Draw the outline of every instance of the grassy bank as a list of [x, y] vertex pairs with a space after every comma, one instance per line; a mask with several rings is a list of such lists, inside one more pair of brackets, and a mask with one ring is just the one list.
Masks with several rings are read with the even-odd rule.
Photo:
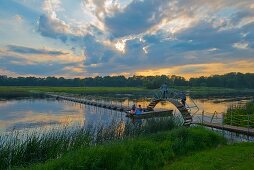
[[234, 89], [230, 88], [214, 87], [192, 87], [186, 86], [184, 87], [173, 87], [176, 89], [185, 91], [189, 91], [189, 94], [193, 97], [212, 97], [221, 96], [226, 95], [224, 96], [231, 95], [229, 96], [235, 95], [239, 96], [240, 95], [249, 95], [254, 94], [254, 89]]
[[254, 102], [252, 101], [253, 102], [249, 102], [244, 106], [232, 106], [228, 108], [227, 112], [224, 117], [224, 123], [227, 124], [237, 126], [247, 127], [254, 128]]
[[143, 88], [129, 87], [45, 87], [31, 86], [33, 87], [27, 86], [0, 86], [0, 97], [4, 98], [13, 97], [27, 97], [37, 94], [35, 93], [46, 92], [51, 92], [64, 93], [83, 94], [96, 94], [115, 93], [145, 93], [149, 90]]
[[181, 156], [205, 149], [216, 147], [225, 143], [224, 139], [213, 132], [200, 128], [179, 128], [171, 131], [161, 132], [155, 134], [145, 135], [139, 137], [126, 139], [124, 140], [112, 142], [107, 144], [94, 146], [71, 151], [58, 159], [50, 160], [45, 163], [37, 164], [30, 167], [30, 169], [159, 169], [165, 165], [169, 161]]
[[80, 127], [65, 127], [51, 130], [47, 132], [33, 132], [27, 135], [17, 132], [9, 133], [5, 135], [0, 136], [0, 169], [5, 169], [9, 167], [20, 166], [27, 166], [31, 164], [61, 157], [64, 154], [71, 151], [89, 147], [101, 144], [109, 143], [113, 141], [122, 140], [126, 138], [132, 138], [137, 136], [146, 135], [160, 131], [170, 130], [177, 126], [173, 120], [169, 118], [162, 118], [160, 119], [152, 119], [145, 122], [142, 125], [129, 123], [130, 124], [123, 124], [123, 122], [113, 122], [107, 126], [98, 125], [94, 126]]
[[[123, 93], [145, 94], [147, 95], [145, 96], [153, 95], [153, 90], [143, 88], [133, 87], [56, 87], [36, 86], [0, 86], [0, 97], [25, 97], [29, 96], [34, 95], [34, 92], [59, 92], [64, 93], [85, 94], [99, 94], [97, 95], [103, 94], [112, 93], [110, 94]], [[174, 89], [186, 91], [189, 91], [190, 95], [194, 97], [203, 97], [221, 95], [234, 95], [246, 94], [251, 95], [249, 94], [254, 94], [254, 90], [248, 89], [231, 89], [227, 88], [207, 87], [171, 87]]]
[[165, 170], [167, 169], [192, 170], [220, 170], [233, 169], [250, 170], [254, 169], [254, 143], [240, 143], [238, 144], [230, 145], [221, 147], [214, 149], [203, 151], [180, 159], [164, 167]]

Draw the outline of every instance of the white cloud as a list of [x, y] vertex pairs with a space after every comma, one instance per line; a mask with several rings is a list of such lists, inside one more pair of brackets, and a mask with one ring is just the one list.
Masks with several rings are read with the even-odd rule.
[[144, 48], [143, 46], [143, 50], [145, 54], [148, 54], [148, 50], [149, 46], [145, 46]]
[[234, 48], [243, 49], [248, 49], [249, 44], [246, 42], [237, 42], [239, 43], [234, 43], [233, 46]]
[[[17, 12], [11, 16], [12, 21], [14, 24], [0, 28], [1, 35], [4, 40], [0, 40], [0, 45], [5, 46], [11, 44], [21, 44], [23, 46], [40, 49], [43, 45], [48, 49], [60, 49], [55, 46], [65, 49], [61, 51], [72, 51], [80, 58], [85, 58], [86, 74], [98, 75], [101, 74], [112, 74], [133, 72], [137, 69], [146, 69], [150, 67], [156, 69], [162, 67], [171, 67], [175, 65], [207, 63], [217, 61], [232, 60], [237, 58], [248, 59], [252, 57], [254, 46], [253, 40], [254, 34], [252, 30], [254, 29], [254, 14], [252, 8], [253, 3], [252, 0], [239, 1], [240, 0], [216, 0], [212, 1], [198, 0], [176, 0], [172, 1], [164, 0], [84, 0], [80, 1], [56, 0], [45, 0], [40, 13], [35, 15], [29, 14], [35, 18], [39, 18], [39, 22], [36, 30], [39, 32], [33, 32], [29, 30], [24, 31], [23, 27], [18, 27], [18, 24], [28, 26], [35, 29], [34, 20], [27, 20], [27, 16]], [[71, 55], [54, 57], [50, 56], [43, 57], [38, 54], [34, 56], [28, 54], [27, 58], [23, 55], [14, 53], [16, 57], [27, 61], [28, 57], [32, 57], [29, 64], [44, 64], [43, 69], [48, 64], [49, 60], [53, 61], [52, 67], [56, 64], [60, 69], [65, 68], [65, 71], [80, 70], [76, 65], [78, 62], [83, 63], [81, 59], [72, 58]], [[12, 60], [13, 65], [21, 64], [21, 60]], [[12, 38], [5, 36], [8, 32], [15, 32]], [[1, 19], [1, 25], [6, 25], [5, 19]], [[69, 65], [71, 60], [75, 61], [74, 66]], [[82, 51], [85, 51], [84, 57], [80, 55]], [[22, 21], [20, 24], [14, 21]], [[17, 36], [19, 42], [16, 43]], [[67, 65], [60, 67], [61, 64]], [[57, 46], [56, 43], [62, 44]], [[30, 44], [26, 42], [30, 40]]]
[[125, 53], [125, 48], [126, 44], [124, 43], [127, 41], [119, 40], [121, 41], [117, 41], [116, 45], [115, 43], [115, 48], [120, 51], [120, 52]]
[[219, 49], [217, 48], [211, 48], [206, 51], [210, 52], [217, 51]]
[[47, 11], [49, 15], [50, 15], [56, 11], [63, 10], [63, 8], [61, 8], [61, 1], [59, 0], [45, 0], [43, 4], [43, 10]]

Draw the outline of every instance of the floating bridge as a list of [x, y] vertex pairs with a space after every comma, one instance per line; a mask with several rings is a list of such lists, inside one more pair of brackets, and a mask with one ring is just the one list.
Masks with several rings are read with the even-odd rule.
[[69, 101], [77, 103], [89, 105], [93, 106], [100, 107], [112, 110], [114, 110], [122, 112], [126, 112], [126, 113], [130, 111], [131, 109], [130, 107], [122, 106], [124, 105], [109, 104], [101, 102], [91, 100], [87, 99], [82, 99], [80, 98], [67, 96], [55, 94], [47, 93], [48, 96], [53, 97], [57, 99], [60, 99]]
[[[173, 110], [154, 110], [155, 106], [160, 102], [165, 101], [167, 101], [171, 103], [178, 109], [181, 114], [183, 119], [183, 123], [185, 126], [189, 126], [192, 122], [192, 118], [190, 110], [191, 110], [189, 106], [184, 106], [179, 100], [179, 96], [178, 98], [175, 92], [174, 97], [167, 95], [163, 97], [162, 98], [162, 93], [158, 93], [156, 94], [155, 94], [148, 106], [144, 109], [144, 114], [151, 115], [149, 116], [154, 115], [154, 117], [159, 116], [157, 117], [166, 116], [171, 116]], [[127, 117], [132, 107], [120, 105], [96, 101], [89, 99], [74, 97], [49, 93], [47, 93], [48, 96], [53, 97], [57, 99], [60, 99], [74, 102], [82, 104], [90, 105], [107, 109], [114, 110], [127, 113]], [[170, 111], [170, 114], [166, 114], [166, 112], [169, 113]], [[195, 107], [197, 107], [196, 104]]]
[[[163, 102], [169, 102], [175, 106], [179, 111], [183, 119], [183, 125], [188, 126], [192, 124], [196, 124], [213, 128], [218, 129], [234, 132], [247, 135], [254, 136], [254, 129], [234, 126], [202, 121], [203, 122], [193, 122], [193, 118], [199, 110], [198, 106], [196, 105], [194, 101], [190, 98], [189, 102], [190, 100], [192, 103], [192, 107], [187, 104], [183, 105], [182, 101], [181, 103], [179, 92], [176, 91], [162, 95], [163, 94], [159, 92], [155, 93], [155, 94], [151, 101], [145, 109], [144, 107], [144, 114], [142, 114], [142, 118], [159, 117], [172, 116], [172, 111], [174, 110], [154, 110], [155, 107], [158, 103]], [[88, 105], [91, 105], [97, 107], [101, 107], [107, 109], [114, 110], [122, 112], [125, 112], [128, 117], [131, 117], [129, 113], [130, 113], [131, 107], [122, 105], [103, 102], [95, 101], [91, 99], [81, 98], [62, 95], [52, 93], [48, 93], [45, 95], [58, 99], [70, 101], [77, 103]], [[194, 111], [191, 109], [195, 108]]]

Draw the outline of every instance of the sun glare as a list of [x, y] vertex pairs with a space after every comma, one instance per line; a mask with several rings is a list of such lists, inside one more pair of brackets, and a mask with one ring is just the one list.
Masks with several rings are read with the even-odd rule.
[[119, 51], [123, 53], [125, 53], [125, 41], [121, 40], [119, 41], [117, 41], [116, 45], [115, 43], [115, 48]]

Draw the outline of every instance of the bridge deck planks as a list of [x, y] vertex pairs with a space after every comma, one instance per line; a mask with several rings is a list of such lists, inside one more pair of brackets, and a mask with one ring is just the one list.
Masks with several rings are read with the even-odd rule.
[[254, 129], [252, 128], [241, 127], [229, 125], [224, 124], [224, 125], [219, 124], [215, 123], [204, 122], [202, 123], [194, 123], [196, 124], [205, 126], [214, 128], [218, 129], [227, 130], [227, 131], [239, 133], [247, 135], [254, 136]]
[[59, 99], [75, 102], [77, 103], [90, 105], [100, 107], [107, 109], [119, 111], [127, 113], [131, 110], [131, 107], [124, 106], [120, 105], [116, 105], [105, 103], [98, 102], [94, 101], [91, 101], [86, 99], [82, 99], [71, 97], [64, 96], [52, 94], [46, 94], [49, 96]]

